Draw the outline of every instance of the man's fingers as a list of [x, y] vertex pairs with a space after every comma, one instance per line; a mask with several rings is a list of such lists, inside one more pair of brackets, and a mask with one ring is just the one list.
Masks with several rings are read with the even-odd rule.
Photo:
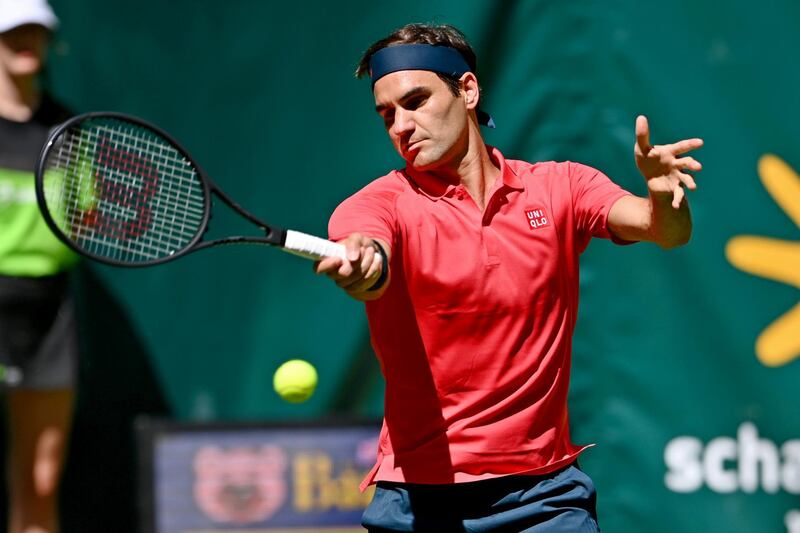
[[364, 259], [360, 265], [360, 269], [357, 274], [352, 277], [352, 282], [347, 285], [346, 289], [352, 292], [360, 292], [372, 287], [380, 274], [381, 264], [382, 257], [371, 246], [367, 246], [363, 254]]
[[347, 259], [352, 262], [358, 261], [361, 257], [361, 253], [363, 248], [363, 237], [358, 234], [353, 234], [346, 239], [343, 244], [345, 245]]
[[702, 165], [692, 157], [686, 157], [675, 160], [674, 164], [676, 168], [683, 170], [696, 171], [702, 170]]
[[324, 274], [338, 283], [341, 280], [350, 277], [353, 273], [354, 269], [351, 262], [342, 259], [337, 257], [328, 257], [314, 264], [317, 265], [314, 270], [316, 274]]
[[345, 262], [339, 269], [336, 283], [339, 287], [351, 290], [365, 279], [365, 274], [368, 270], [375, 256], [375, 250], [370, 246], [360, 246], [356, 251], [357, 256], [360, 257], [360, 261], [355, 261]]
[[375, 247], [374, 241], [358, 233], [353, 233], [345, 239], [337, 241], [345, 247], [345, 258], [328, 257], [314, 263], [314, 271], [319, 274], [325, 274], [335, 282], [337, 286], [352, 294], [362, 292], [372, 287], [380, 276], [383, 268], [383, 257]]
[[342, 258], [336, 257], [327, 257], [323, 259], [314, 263], [314, 272], [317, 274], [328, 274], [332, 272], [336, 272], [343, 262]]
[[364, 279], [369, 281], [369, 286], [372, 286], [379, 276], [382, 270], [383, 262], [384, 259], [382, 255], [373, 250], [374, 252], [370, 263], [368, 268], [364, 269], [365, 274]]
[[361, 272], [367, 273], [374, 259], [375, 255], [375, 249], [371, 246], [365, 246], [361, 254], [361, 259], [360, 268]]
[[673, 192], [673, 198], [672, 207], [675, 209], [679, 209], [682, 201], [685, 195], [683, 188], [679, 186], [676, 186]]
[[379, 254], [369, 245], [370, 250], [366, 250], [364, 255], [369, 255], [369, 260], [362, 263], [361, 268], [357, 276], [355, 275], [339, 284], [339, 286], [350, 292], [362, 292], [372, 287], [380, 276], [382, 268], [383, 257]]
[[635, 129], [636, 137], [636, 142], [643, 155], [647, 154], [652, 147], [651, 147], [649, 139], [649, 125], [646, 117], [642, 115], [637, 117]]
[[348, 278], [353, 275], [356, 270], [359, 266], [359, 263], [354, 263], [350, 261], [343, 261], [340, 267], [336, 272], [338, 279]]
[[361, 258], [361, 262], [355, 263], [351, 263], [347, 274], [344, 274], [345, 269], [339, 268], [340, 279], [336, 282], [338, 286], [346, 290], [356, 290], [366, 277], [365, 272], [367, 272], [374, 257], [374, 251], [369, 247], [365, 247], [358, 251]]
[[678, 172], [677, 177], [685, 186], [691, 190], [695, 190], [697, 187], [696, 183], [694, 179], [691, 175], [684, 173]]
[[693, 138], [680, 141], [667, 146], [670, 152], [675, 155], [679, 155], [687, 152], [693, 150], [697, 149], [703, 146], [704, 142], [701, 138]]

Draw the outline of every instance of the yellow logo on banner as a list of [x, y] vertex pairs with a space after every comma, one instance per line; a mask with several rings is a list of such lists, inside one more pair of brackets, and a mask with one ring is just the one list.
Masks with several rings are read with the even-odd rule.
[[[792, 285], [800, 289], [800, 241], [786, 241], [764, 237], [752, 236], [737, 236], [728, 242], [725, 252], [729, 262], [738, 268], [751, 274]], [[764, 365], [774, 367], [784, 365], [800, 356], [800, 302], [789, 311], [777, 319], [760, 334], [756, 342], [756, 355]], [[764, 186], [775, 201], [800, 229], [800, 176], [787, 164], [777, 156], [766, 154], [758, 161], [758, 172]]]

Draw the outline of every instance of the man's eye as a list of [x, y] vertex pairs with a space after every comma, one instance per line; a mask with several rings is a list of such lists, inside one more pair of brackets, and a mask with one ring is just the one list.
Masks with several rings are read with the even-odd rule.
[[394, 115], [392, 114], [387, 114], [382, 117], [383, 119], [384, 124], [387, 128], [391, 126], [393, 124], [394, 120]]
[[406, 103], [406, 108], [410, 110], [414, 110], [422, 106], [427, 100], [427, 98], [418, 98], [410, 101]]

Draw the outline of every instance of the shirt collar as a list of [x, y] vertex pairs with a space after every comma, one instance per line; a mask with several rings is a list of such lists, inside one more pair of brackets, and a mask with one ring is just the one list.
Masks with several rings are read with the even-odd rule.
[[[416, 172], [413, 177], [404, 169], [402, 173], [422, 194], [435, 201], [449, 194], [453, 194], [458, 185], [445, 182], [441, 180], [431, 173], [423, 172]], [[508, 165], [503, 155], [497, 148], [487, 145], [490, 158], [497, 164], [500, 170], [503, 185], [509, 188], [519, 190], [524, 190], [523, 182], [513, 169]]]

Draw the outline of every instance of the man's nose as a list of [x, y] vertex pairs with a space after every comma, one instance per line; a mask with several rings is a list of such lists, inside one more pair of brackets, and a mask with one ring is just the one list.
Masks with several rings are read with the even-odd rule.
[[403, 110], [397, 109], [395, 112], [393, 127], [396, 135], [399, 136], [414, 129], [414, 125], [413, 118], [411, 113]]

